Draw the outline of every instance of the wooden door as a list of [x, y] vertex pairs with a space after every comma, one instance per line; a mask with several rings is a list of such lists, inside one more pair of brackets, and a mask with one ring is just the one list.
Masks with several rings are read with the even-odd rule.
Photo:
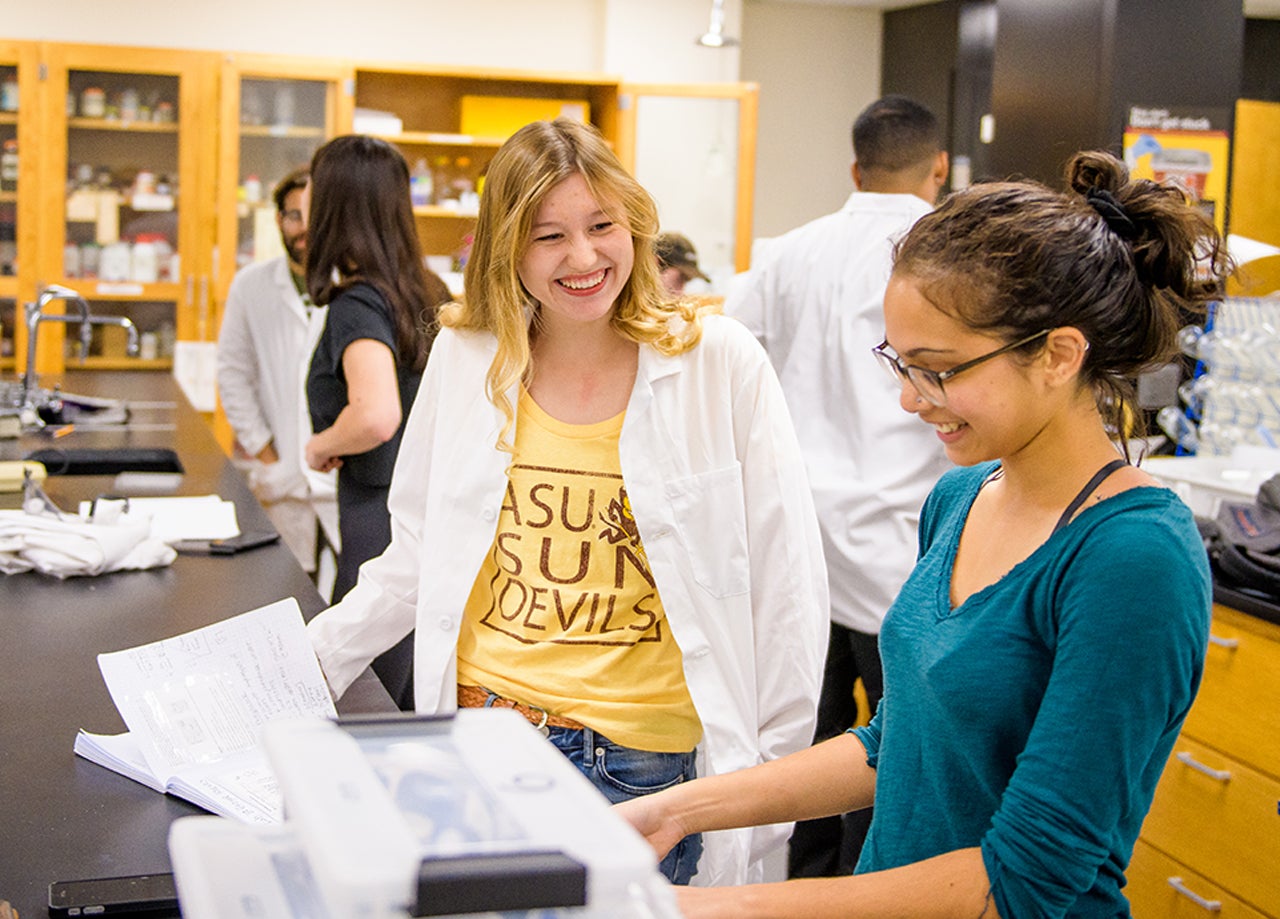
[[618, 155], [657, 200], [663, 229], [688, 235], [697, 249], [700, 267], [718, 284], [727, 283], [729, 275], [749, 268], [752, 233], [758, 99], [758, 87], [751, 83], [705, 84], [623, 84], [619, 93]]

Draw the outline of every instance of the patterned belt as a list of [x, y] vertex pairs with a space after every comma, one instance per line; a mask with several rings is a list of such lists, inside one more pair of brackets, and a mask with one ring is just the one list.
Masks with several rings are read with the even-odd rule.
[[487, 707], [512, 709], [527, 719], [531, 724], [540, 729], [555, 727], [577, 730], [583, 730], [586, 726], [573, 719], [552, 714], [541, 708], [501, 697], [479, 686], [457, 684], [457, 703], [460, 708], [482, 708]]

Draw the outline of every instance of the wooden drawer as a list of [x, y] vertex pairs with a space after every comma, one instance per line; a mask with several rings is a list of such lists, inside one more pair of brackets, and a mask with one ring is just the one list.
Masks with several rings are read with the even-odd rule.
[[1246, 905], [1202, 876], [1140, 840], [1136, 845], [1128, 871], [1125, 892], [1131, 903], [1134, 919], [1275, 919]]
[[1269, 914], [1280, 915], [1280, 782], [1184, 736], [1180, 737], [1158, 785], [1155, 800], [1141, 832], [1141, 838], [1247, 903]]
[[1280, 780], [1280, 673], [1280, 628], [1220, 606], [1215, 606], [1210, 645], [1207, 653], [1203, 680], [1197, 698], [1183, 726], [1183, 733]]

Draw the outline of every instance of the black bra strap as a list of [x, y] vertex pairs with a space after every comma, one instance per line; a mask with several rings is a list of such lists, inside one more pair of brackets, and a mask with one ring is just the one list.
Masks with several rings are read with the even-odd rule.
[[1129, 464], [1123, 459], [1117, 458], [1107, 464], [1097, 471], [1070, 503], [1057, 522], [1053, 531], [1055, 533], [1064, 528], [1070, 521], [1076, 512], [1103, 481], [1114, 472]]

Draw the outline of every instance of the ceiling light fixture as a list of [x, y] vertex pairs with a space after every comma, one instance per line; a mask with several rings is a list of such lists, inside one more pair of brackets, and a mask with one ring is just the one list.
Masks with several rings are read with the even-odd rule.
[[715, 48], [730, 47], [739, 44], [738, 39], [724, 35], [724, 15], [723, 0], [712, 0], [709, 28], [707, 32], [696, 39], [697, 44], [707, 47]]

